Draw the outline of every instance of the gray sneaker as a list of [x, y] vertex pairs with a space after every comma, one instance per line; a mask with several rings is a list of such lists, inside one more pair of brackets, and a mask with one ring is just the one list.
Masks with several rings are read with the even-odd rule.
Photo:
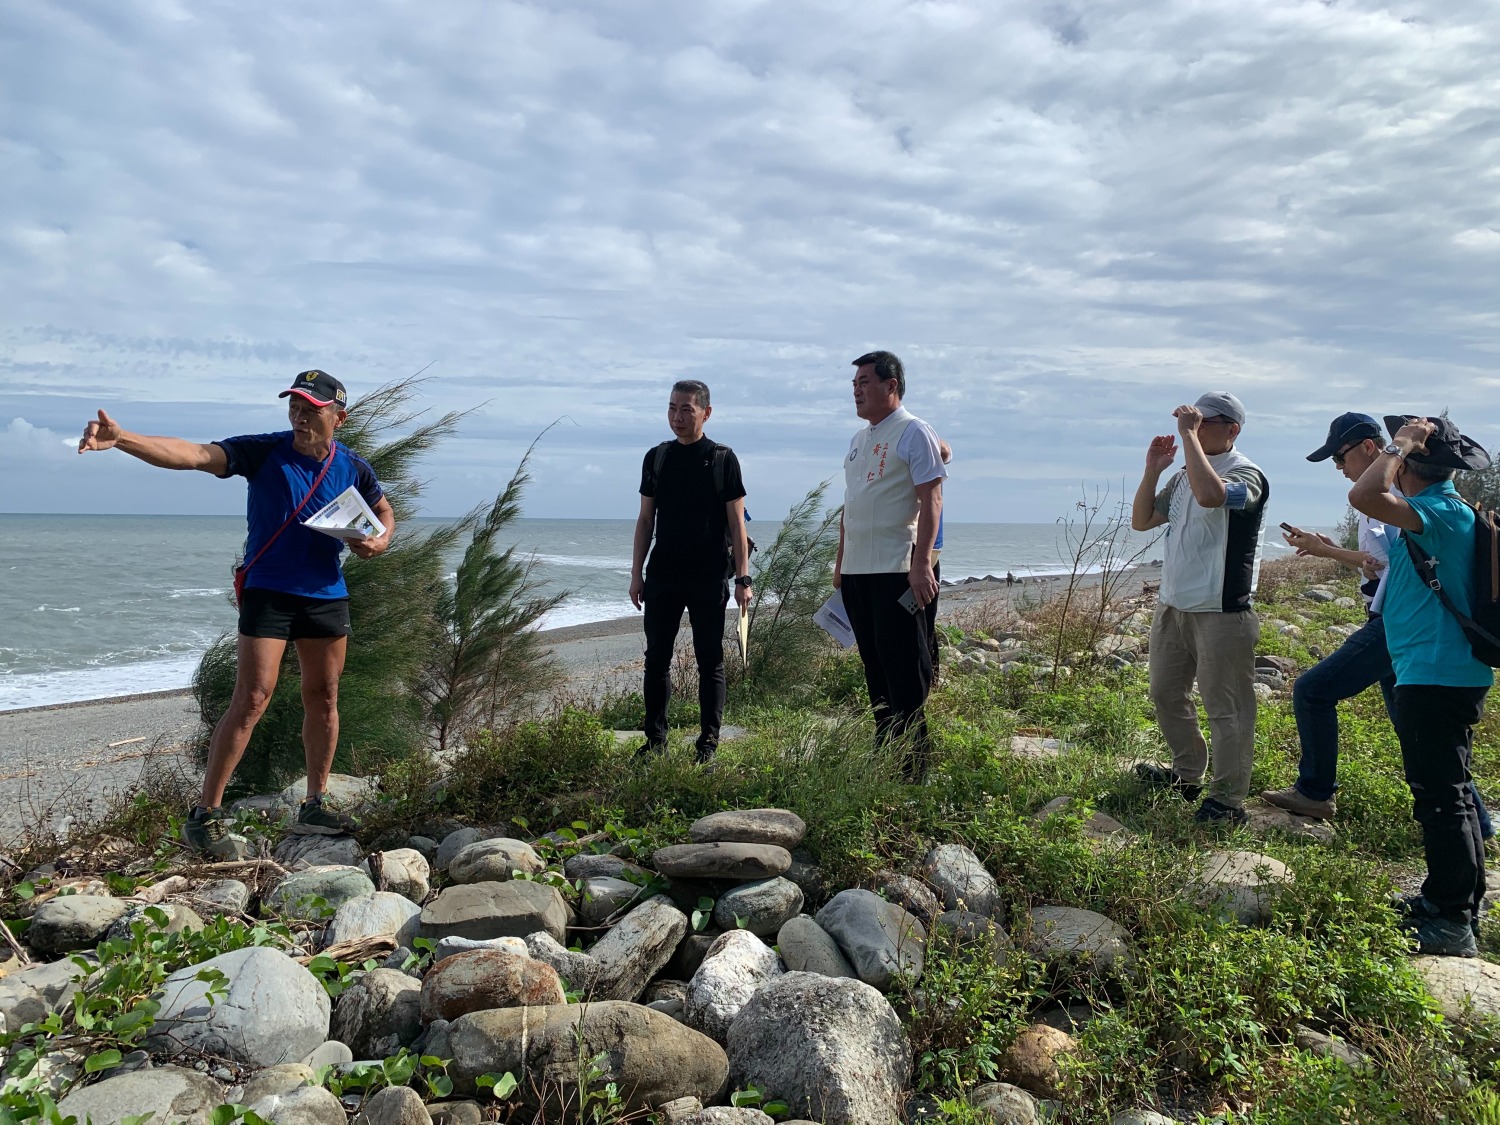
[[300, 805], [296, 817], [289, 830], [293, 835], [338, 835], [353, 834], [359, 825], [354, 819], [326, 805], [323, 795], [305, 799]]
[[228, 858], [236, 851], [236, 843], [229, 835], [230, 823], [219, 808], [204, 810], [196, 808], [191, 810], [181, 829], [181, 839], [188, 849], [194, 853], [215, 858]]
[[1473, 922], [1453, 921], [1438, 914], [1435, 907], [1422, 895], [1403, 898], [1397, 909], [1405, 915], [1402, 922], [1416, 940], [1421, 954], [1470, 958], [1478, 956], [1477, 925]]
[[1326, 800], [1316, 800], [1308, 797], [1294, 786], [1282, 789], [1263, 791], [1260, 796], [1266, 803], [1299, 816], [1322, 820], [1331, 820], [1336, 812], [1336, 800], [1332, 797]]

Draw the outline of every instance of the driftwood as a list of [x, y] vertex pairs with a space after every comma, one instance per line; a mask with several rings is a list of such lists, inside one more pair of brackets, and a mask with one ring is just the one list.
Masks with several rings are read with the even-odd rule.
[[138, 890], [130, 896], [130, 900], [151, 905], [160, 905], [168, 895], [177, 894], [189, 889], [191, 885], [188, 879], [181, 875], [172, 875], [153, 885]]
[[338, 961], [358, 964], [372, 958], [384, 958], [397, 948], [397, 942], [394, 937], [387, 935], [377, 935], [333, 944], [324, 949], [321, 954], [309, 954], [296, 958], [301, 964], [306, 965], [317, 955], [326, 955]]

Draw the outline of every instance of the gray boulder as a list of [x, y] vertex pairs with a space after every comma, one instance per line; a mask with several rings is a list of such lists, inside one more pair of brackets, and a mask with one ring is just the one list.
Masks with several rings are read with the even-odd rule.
[[212, 1110], [223, 1101], [223, 1091], [220, 1085], [208, 1076], [175, 1066], [163, 1066], [110, 1077], [94, 1085], [73, 1090], [57, 1104], [62, 1118], [74, 1117], [80, 1122], [92, 1121], [92, 1125], [117, 1125], [127, 1117], [153, 1113], [151, 1121], [163, 1125], [206, 1125]]
[[746, 843], [701, 843], [670, 846], [657, 850], [651, 859], [659, 872], [673, 878], [696, 878], [746, 880], [768, 878], [783, 874], [791, 867], [791, 855], [786, 849], [773, 845]]
[[963, 909], [976, 913], [995, 916], [1003, 905], [997, 882], [972, 850], [962, 845], [950, 844], [935, 847], [924, 857], [922, 867], [923, 877], [940, 894], [945, 910]]
[[1031, 929], [1026, 942], [1027, 951], [1043, 962], [1076, 961], [1086, 962], [1107, 974], [1114, 974], [1129, 965], [1131, 955], [1126, 931], [1106, 916], [1092, 911], [1062, 906], [1041, 906], [1030, 910]]
[[701, 818], [689, 827], [689, 840], [695, 843], [726, 842], [773, 845], [789, 851], [801, 842], [806, 832], [805, 822], [794, 813], [787, 810], [770, 808], [719, 812]]
[[564, 861], [564, 873], [571, 882], [599, 877], [603, 878], [624, 879], [628, 875], [643, 884], [651, 878], [653, 873], [640, 866], [613, 855], [603, 854], [581, 853]]
[[364, 1059], [389, 1057], [402, 1047], [410, 1046], [421, 1032], [421, 982], [397, 970], [378, 968], [364, 974], [341, 994], [333, 1011], [330, 1034], [332, 1038], [346, 1045], [355, 1056]]
[[[167, 978], [160, 992], [160, 1009], [147, 1048], [171, 1056], [199, 1050], [256, 1068], [299, 1060], [329, 1036], [330, 1000], [322, 985], [308, 970], [284, 954], [268, 947], [247, 947], [177, 971]], [[195, 978], [205, 970], [215, 970], [227, 979], [226, 992], [210, 1005], [208, 983]]]
[[1240, 850], [1227, 851], [1210, 851], [1202, 872], [1188, 890], [1201, 904], [1218, 906], [1228, 910], [1244, 925], [1256, 925], [1269, 921], [1273, 898], [1279, 886], [1292, 881], [1292, 873], [1283, 863], [1271, 857]]
[[1036, 1098], [1028, 1092], [1008, 1083], [995, 1082], [981, 1085], [968, 1092], [968, 1100], [971, 1105], [985, 1114], [994, 1125], [1040, 1125], [1042, 1118]]
[[782, 876], [743, 884], [728, 890], [716, 900], [712, 919], [723, 930], [743, 928], [762, 938], [776, 934], [785, 922], [799, 914], [803, 905], [803, 893], [797, 885]]
[[[138, 922], [144, 923], [149, 931], [168, 933], [197, 932], [203, 929], [204, 921], [194, 910], [181, 904], [165, 903], [158, 906], [151, 906], [144, 904], [131, 904], [130, 909], [111, 926], [106, 936], [108, 940], [123, 940], [130, 938], [133, 925]], [[147, 914], [147, 910], [159, 910], [167, 919], [165, 926], [159, 927]]]
[[304, 1064], [316, 1070], [326, 1066], [343, 1067], [354, 1062], [354, 1055], [348, 1045], [336, 1040], [330, 1039], [319, 1045], [302, 1060]]
[[559, 891], [550, 885], [527, 881], [511, 880], [504, 882], [480, 882], [446, 888], [423, 908], [421, 919], [422, 936], [433, 939], [454, 936], [483, 939], [507, 936], [524, 937], [538, 931], [545, 931], [562, 942], [572, 914]]
[[794, 1114], [852, 1125], [889, 1125], [897, 1121], [911, 1075], [911, 1048], [900, 1021], [886, 999], [873, 988], [857, 980], [832, 978], [810, 973], [788, 973], [762, 986], [738, 1014], [727, 1034], [731, 1082], [738, 1087], [753, 1085], [775, 1093]]
[[745, 930], [734, 930], [721, 935], [710, 949], [702, 964], [689, 982], [683, 1009], [683, 1022], [716, 1040], [723, 1041], [737, 1015], [760, 987], [784, 972], [777, 954], [754, 935]]
[[52, 1012], [66, 1006], [80, 987], [76, 979], [84, 973], [71, 959], [66, 958], [55, 962], [37, 965], [0, 978], [0, 1019], [10, 1032], [18, 1031], [23, 1024], [39, 1022]]
[[250, 1106], [250, 1110], [275, 1125], [347, 1125], [347, 1118], [340, 1100], [327, 1090], [317, 1086], [304, 1086], [285, 1093], [268, 1095]]
[[292, 871], [318, 866], [339, 866], [358, 867], [364, 862], [365, 850], [354, 837], [347, 835], [288, 835], [274, 849], [273, 858], [284, 867]]
[[935, 942], [941, 938], [951, 943], [956, 950], [968, 956], [978, 955], [996, 959], [1002, 958], [1013, 946], [1010, 938], [994, 917], [961, 910], [942, 912], [934, 922], [929, 941]]
[[1151, 1110], [1132, 1109], [1119, 1112], [1111, 1118], [1109, 1125], [1178, 1125], [1177, 1120]]
[[443, 837], [431, 862], [432, 869], [445, 875], [453, 858], [466, 847], [473, 843], [492, 838], [498, 834], [473, 827], [465, 827], [454, 830]]
[[927, 934], [922, 924], [905, 910], [867, 890], [847, 889], [835, 896], [816, 915], [816, 922], [834, 938], [860, 980], [883, 991], [889, 990], [897, 976], [920, 977]]
[[326, 945], [347, 941], [380, 936], [393, 936], [399, 945], [409, 945], [419, 933], [421, 908], [407, 898], [392, 892], [374, 892], [348, 901], [339, 907], [325, 933], [324, 940]]
[[901, 906], [925, 925], [930, 925], [942, 908], [937, 896], [924, 882], [917, 878], [888, 871], [877, 872], [873, 879], [871, 888], [887, 900]]
[[712, 1106], [701, 1109], [698, 1113], [682, 1118], [683, 1125], [773, 1125], [774, 1119], [760, 1110], [749, 1107]]
[[644, 889], [639, 885], [615, 878], [604, 876], [593, 876], [583, 880], [579, 909], [580, 916], [584, 924], [596, 926], [620, 909], [629, 905], [642, 895]]
[[596, 966], [593, 994], [599, 1000], [635, 1000], [651, 978], [667, 965], [688, 930], [688, 918], [665, 896], [656, 896], [631, 911], [591, 948], [589, 955]]
[[224, 879], [210, 882], [198, 887], [191, 898], [199, 915], [240, 915], [247, 911], [251, 895], [249, 887], [238, 879]]
[[316, 1071], [305, 1063], [287, 1063], [265, 1068], [258, 1071], [245, 1083], [240, 1100], [240, 1104], [252, 1104], [265, 1097], [289, 1093], [294, 1090], [315, 1083]]
[[789, 972], [809, 972], [831, 977], [852, 978], [856, 975], [833, 937], [821, 928], [812, 917], [799, 915], [785, 922], [778, 932], [776, 942], [781, 958]]
[[477, 949], [491, 949], [526, 956], [530, 955], [527, 939], [515, 937], [505, 937], [483, 940], [477, 940], [454, 936], [449, 936], [438, 941], [433, 951], [433, 960], [434, 964], [456, 954]]
[[1431, 956], [1417, 956], [1410, 962], [1420, 975], [1444, 1016], [1451, 1020], [1461, 1020], [1471, 1013], [1484, 1017], [1500, 1017], [1500, 966], [1486, 960]]
[[448, 862], [447, 873], [451, 883], [462, 884], [505, 881], [517, 874], [536, 874], [545, 869], [545, 863], [530, 845], [522, 841], [504, 837], [495, 837], [470, 843], [457, 852]]
[[717, 1097], [727, 1078], [728, 1064], [723, 1049], [710, 1039], [664, 1015], [632, 1003], [597, 1000], [587, 1005], [562, 1005], [536, 1009], [509, 1008], [476, 1012], [460, 1017], [428, 1040], [427, 1051], [452, 1060], [448, 1072], [459, 1094], [474, 1094], [476, 1078], [486, 1073], [528, 1074], [535, 1080], [520, 1091], [523, 1105], [533, 1112], [541, 1107], [536, 1091], [540, 1088], [551, 1097], [576, 1098], [580, 1061], [603, 1057], [605, 1072], [600, 1082], [614, 1082], [625, 1100], [625, 1111], [631, 1113], [689, 1095], [707, 1101]]
[[366, 1100], [361, 1111], [354, 1119], [354, 1125], [432, 1125], [432, 1118], [416, 1089], [404, 1087], [386, 1087], [377, 1091]]
[[309, 919], [336, 912], [345, 902], [375, 892], [374, 884], [363, 870], [349, 866], [324, 866], [309, 868], [289, 874], [278, 882], [264, 900], [265, 906], [275, 913], [292, 918]]
[[[379, 782], [376, 778], [332, 773], [323, 791], [326, 802], [343, 810], [357, 810], [366, 806], [376, 799], [379, 789]], [[307, 776], [301, 776], [288, 785], [277, 795], [281, 804], [295, 811], [307, 794]]]
[[28, 943], [42, 953], [62, 954], [93, 947], [101, 941], [113, 925], [129, 911], [131, 903], [107, 895], [79, 894], [54, 897], [36, 908], [26, 935]]
[[415, 848], [401, 848], [380, 853], [378, 863], [380, 872], [379, 889], [401, 895], [418, 905], [429, 896], [431, 871], [428, 859]]
[[539, 932], [527, 936], [524, 940], [526, 951], [532, 958], [552, 967], [558, 974], [566, 988], [591, 996], [598, 973], [598, 965], [590, 955], [567, 949], [545, 932]]

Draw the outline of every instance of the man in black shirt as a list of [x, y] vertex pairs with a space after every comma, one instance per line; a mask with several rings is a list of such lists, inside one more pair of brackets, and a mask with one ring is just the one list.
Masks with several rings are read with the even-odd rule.
[[[702, 430], [712, 411], [708, 386], [694, 379], [673, 384], [667, 419], [676, 439], [648, 450], [643, 461], [640, 511], [635, 530], [630, 591], [632, 603], [643, 610], [646, 639], [644, 692], [646, 750], [664, 750], [667, 744], [671, 662], [684, 608], [688, 611], [698, 671], [701, 733], [697, 741], [697, 760], [706, 761], [717, 747], [725, 699], [723, 641], [729, 576], [733, 574], [736, 605], [747, 606], [751, 595], [741, 469], [733, 451], [706, 438]], [[655, 544], [646, 562], [654, 531]]]

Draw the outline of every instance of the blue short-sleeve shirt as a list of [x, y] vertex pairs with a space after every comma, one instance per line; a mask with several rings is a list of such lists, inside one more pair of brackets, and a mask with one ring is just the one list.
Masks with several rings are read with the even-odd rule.
[[[337, 442], [331, 467], [301, 511], [249, 570], [245, 586], [314, 598], [329, 599], [348, 597], [340, 563], [343, 541], [303, 527], [301, 523], [353, 485], [373, 508], [384, 494], [369, 463]], [[323, 461], [300, 454], [294, 449], [292, 431], [242, 436], [213, 442], [224, 450], [229, 464], [224, 476], [244, 476], [248, 482], [247, 511], [248, 530], [244, 558], [249, 563], [303, 500], [322, 468]]]
[[[1461, 627], [1417, 574], [1405, 544], [1398, 539], [1391, 545], [1382, 612], [1387, 642], [1399, 685], [1430, 685], [1485, 688], [1493, 684], [1493, 670], [1475, 658]], [[1474, 513], [1449, 481], [1435, 484], [1406, 500], [1423, 521], [1422, 532], [1403, 531], [1428, 555], [1440, 561], [1437, 573], [1452, 602], [1467, 615], [1472, 604], [1473, 590]]]

